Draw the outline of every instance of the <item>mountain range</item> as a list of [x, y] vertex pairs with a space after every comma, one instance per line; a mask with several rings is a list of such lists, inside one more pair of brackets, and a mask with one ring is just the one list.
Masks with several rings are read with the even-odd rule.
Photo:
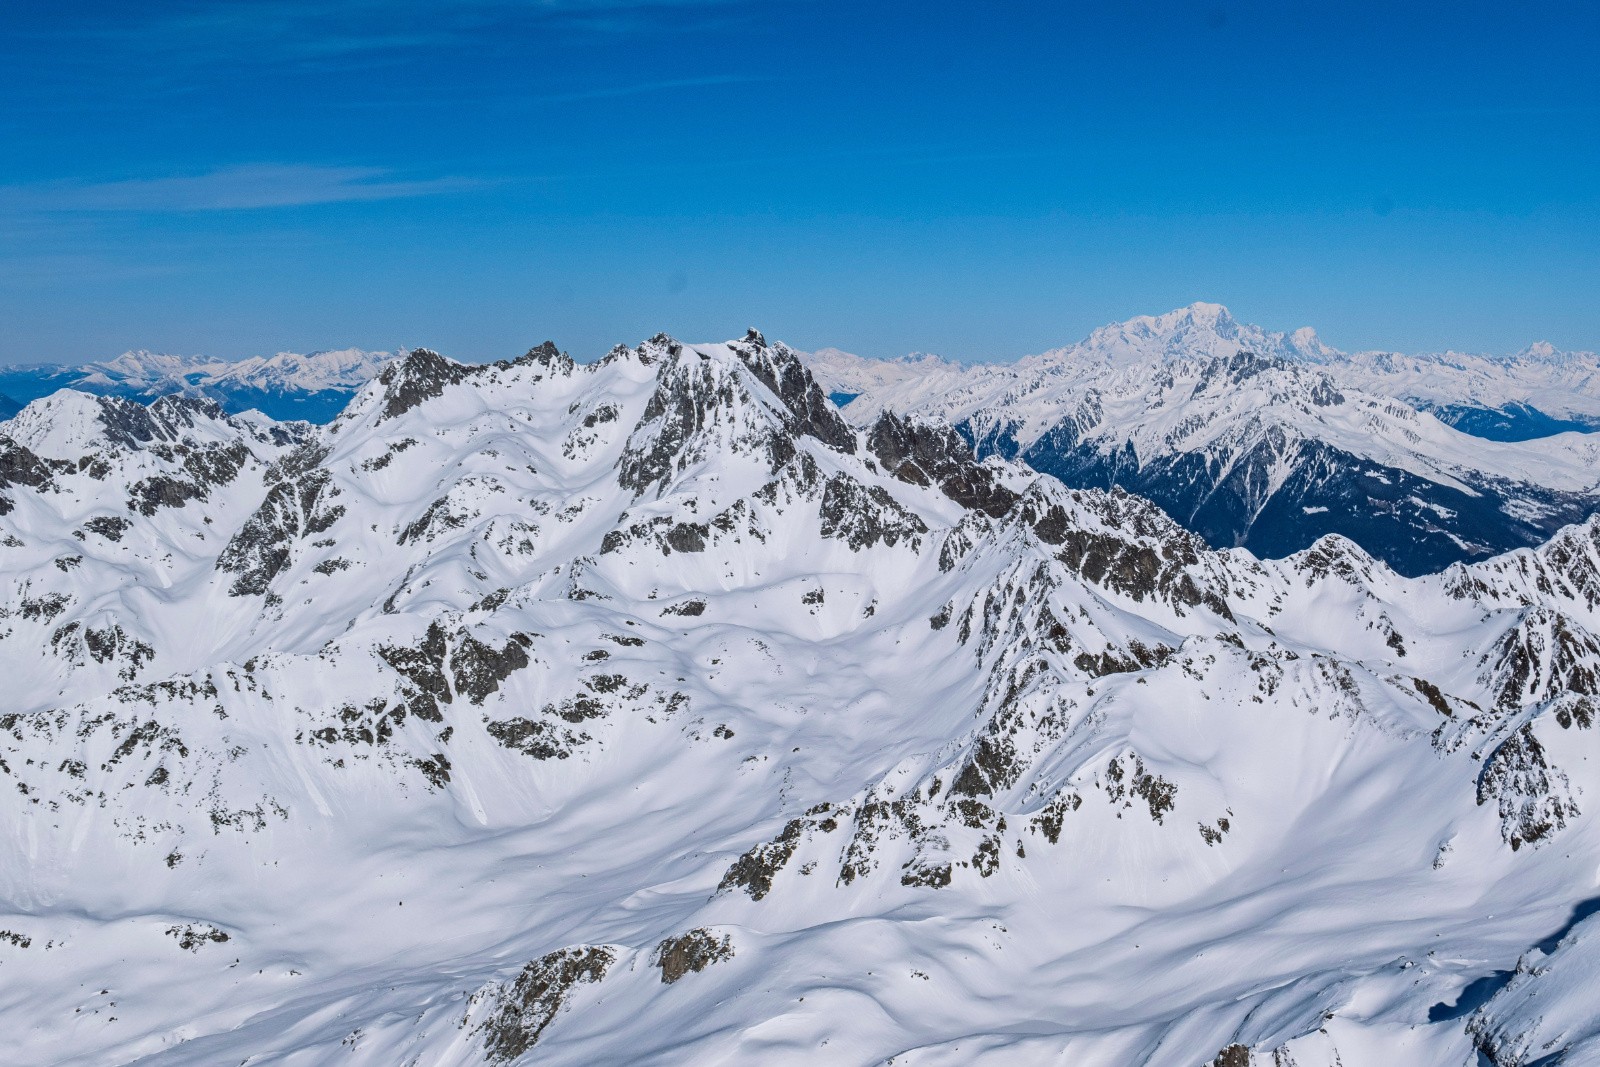
[[[1542, 341], [1510, 357], [1443, 354], [1343, 353], [1323, 343], [1310, 328], [1280, 334], [1236, 321], [1221, 305], [1197, 304], [1160, 316], [1144, 316], [1097, 330], [1086, 341], [1011, 364], [970, 366], [926, 356], [870, 361], [832, 348], [805, 357], [835, 402], [855, 404], [857, 422], [888, 406], [949, 419], [984, 453], [994, 448], [1080, 487], [1122, 486], [1152, 499], [1216, 547], [1239, 545], [1265, 556], [1283, 556], [1332, 531], [1350, 537], [1404, 573], [1417, 574], [1534, 543], [1595, 509], [1591, 443], [1559, 437], [1600, 428], [1600, 361], [1593, 353], [1563, 352]], [[137, 352], [78, 367], [31, 365], [0, 371], [0, 417], [61, 387], [149, 401], [172, 393], [216, 399], [230, 414], [256, 409], [275, 418], [326, 423], [396, 354], [350, 350], [228, 361]], [[1115, 390], [1115, 423], [1143, 422], [1139, 432], [1122, 432], [1101, 421], [1108, 379]], [[1255, 357], [1232, 369], [1207, 370], [1205, 363]], [[1249, 395], [1232, 395], [1242, 378], [1254, 379]], [[1480, 442], [1541, 442], [1507, 449]], [[1425, 415], [1471, 438], [1442, 432]]]
[[[9, 685], [0, 725], [0, 1008], [13, 1064], [779, 1064], [1530, 1065], [1600, 1060], [1590, 978], [1600, 960], [1600, 832], [1585, 815], [1600, 784], [1600, 520], [1583, 518], [1533, 546], [1409, 578], [1336, 533], [1275, 561], [1208, 541], [1124, 488], [1075, 488], [1019, 460], [1054, 427], [1044, 356], [997, 389], [990, 372], [951, 370], [990, 406], [947, 400], [959, 423], [880, 401], [903, 382], [881, 381], [839, 409], [843, 373], [754, 333], [727, 344], [685, 344], [663, 335], [581, 365], [548, 343], [517, 359], [469, 366], [421, 349], [387, 363], [326, 426], [226, 411], [216, 400], [50, 394], [0, 426], [0, 661]], [[1168, 386], [1105, 366], [1101, 409], [1216, 396], [1214, 372], [1259, 408], [1325, 402], [1327, 433], [1371, 424], [1451, 476], [1435, 420], [1254, 347], [1177, 360]]]
[[1600, 438], [1570, 431], [1523, 441], [1476, 437], [1514, 423], [1524, 431], [1536, 420], [1578, 424], [1600, 409], [1596, 357], [1537, 349], [1505, 361], [1451, 357], [1348, 356], [1324, 345], [1309, 328], [1281, 334], [1238, 322], [1219, 305], [1199, 305], [1101, 328], [1080, 343], [1008, 364], [958, 365], [931, 356], [879, 362], [828, 349], [810, 356], [810, 366], [854, 423], [866, 427], [884, 410], [935, 417], [955, 425], [978, 453], [1018, 459], [1077, 488], [1125, 488], [1153, 501], [1214, 547], [1244, 547], [1261, 556], [1284, 557], [1333, 532], [1352, 539], [1402, 573], [1416, 575], [1537, 543], [1600, 508]]
[[[1581, 436], [1600, 426], [1600, 357], [1539, 343], [1509, 357], [1339, 352], [1305, 328], [1283, 334], [1240, 322], [1218, 304], [1198, 304], [1101, 328], [1079, 343], [1009, 364], [965, 365], [930, 356], [874, 361], [829, 348], [802, 357], [847, 418], [864, 427], [884, 409], [939, 418], [954, 424], [981, 456], [994, 453], [1022, 461], [1075, 487], [1120, 487], [1149, 498], [1214, 547], [1244, 547], [1263, 557], [1283, 557], [1332, 532], [1350, 538], [1404, 574], [1418, 575], [1540, 542], [1600, 507], [1596, 438]], [[216, 400], [230, 414], [256, 409], [276, 419], [328, 423], [360, 388], [399, 355], [351, 350], [228, 361], [137, 352], [81, 367], [28, 366], [0, 372], [0, 419], [62, 387], [147, 401], [174, 393]]]
[[[1594, 432], [1600, 428], [1600, 357], [1592, 352], [1562, 350], [1540, 341], [1506, 357], [1448, 352], [1409, 355], [1387, 351], [1343, 352], [1324, 343], [1309, 326], [1284, 334], [1237, 321], [1226, 308], [1216, 304], [1198, 303], [1159, 316], [1142, 316], [1098, 330], [1082, 342], [1033, 357], [1036, 362], [1059, 362], [1077, 357], [1105, 360], [1123, 366], [1133, 362], [1157, 362], [1204, 355], [1228, 357], [1242, 350], [1288, 362], [1319, 367], [1344, 388], [1400, 400], [1474, 436], [1500, 441], [1528, 440], [1565, 432]], [[816, 352], [817, 365], [839, 375], [842, 396], [906, 378], [908, 367], [929, 370], [963, 367], [924, 353], [893, 360], [866, 361], [836, 348]]]
[[1344, 384], [1373, 393], [1398, 397], [1473, 435], [1504, 441], [1526, 440], [1568, 431], [1593, 432], [1600, 428], [1600, 363], [1593, 353], [1560, 351], [1545, 341], [1510, 356], [1498, 358], [1450, 353], [1416, 357], [1384, 352], [1359, 353], [1330, 361], [1330, 369]]
[[3, 415], [7, 397], [16, 406], [49, 395], [62, 388], [149, 401], [173, 393], [212, 399], [234, 414], [253, 408], [280, 420], [300, 419], [323, 424], [336, 416], [358, 389], [393, 358], [392, 354], [349, 349], [306, 354], [284, 353], [235, 361], [157, 354], [143, 351], [129, 352], [111, 360], [75, 366], [35, 364], [0, 367], [0, 411]]

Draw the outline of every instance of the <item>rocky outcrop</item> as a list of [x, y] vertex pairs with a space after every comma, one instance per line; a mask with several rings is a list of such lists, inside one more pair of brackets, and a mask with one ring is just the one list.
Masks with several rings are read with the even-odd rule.
[[733, 958], [735, 954], [730, 936], [726, 934], [719, 936], [702, 927], [662, 941], [656, 948], [655, 965], [661, 970], [661, 979], [664, 984], [673, 984], [689, 974], [701, 972], [709, 966]]
[[790, 434], [814, 438], [830, 448], [846, 454], [854, 454], [857, 449], [856, 435], [843, 420], [834, 404], [827, 398], [795, 352], [782, 344], [768, 346], [761, 334], [752, 328], [743, 341], [733, 343], [731, 347], [743, 364], [782, 404], [788, 415], [784, 426]]
[[384, 388], [379, 421], [395, 418], [442, 394], [445, 389], [466, 379], [474, 373], [474, 368], [445, 358], [429, 349], [414, 349], [402, 359], [385, 367], [375, 380]]
[[262, 595], [268, 592], [274, 578], [290, 564], [297, 544], [303, 539], [327, 531], [344, 513], [344, 506], [332, 503], [340, 493], [329, 471], [313, 469], [274, 484], [262, 504], [230, 541], [217, 560], [216, 569], [236, 575], [228, 591], [234, 596]]
[[474, 994], [466, 1016], [472, 1032], [481, 1039], [486, 1060], [492, 1064], [510, 1064], [520, 1059], [537, 1044], [580, 985], [599, 983], [616, 959], [615, 953], [605, 946], [580, 946], [558, 950], [529, 963], [514, 980], [504, 983], [492, 983]]
[[1477, 804], [1495, 803], [1499, 814], [1503, 838], [1513, 851], [1527, 845], [1536, 845], [1565, 827], [1569, 819], [1579, 815], [1578, 806], [1571, 796], [1567, 775], [1549, 765], [1544, 748], [1530, 725], [1523, 725], [1484, 756], [1477, 791]]
[[977, 462], [965, 442], [948, 426], [915, 419], [905, 419], [886, 411], [867, 434], [867, 447], [889, 474], [902, 481], [921, 486], [933, 486], [964, 507], [997, 518], [1004, 516], [1016, 503], [1018, 495], [1001, 483], [995, 471]]

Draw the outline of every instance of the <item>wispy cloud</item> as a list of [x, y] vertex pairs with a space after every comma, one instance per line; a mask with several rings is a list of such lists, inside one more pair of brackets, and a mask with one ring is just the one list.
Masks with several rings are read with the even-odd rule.
[[99, 182], [52, 182], [0, 186], [0, 210], [31, 212], [196, 212], [277, 208], [419, 197], [459, 191], [483, 185], [479, 180], [456, 178], [409, 179], [380, 168], [291, 164], [255, 164], [226, 167], [198, 174]]
[[629, 32], [687, 23], [691, 15], [717, 15], [764, 0], [338, 0], [256, 0], [248, 4], [191, 3], [152, 11], [133, 7], [130, 14], [109, 22], [76, 21], [58, 34], [107, 43], [184, 67], [220, 62], [281, 62], [314, 64], [404, 57], [465, 45], [481, 48], [513, 40], [522, 34], [566, 28], [601, 33]]

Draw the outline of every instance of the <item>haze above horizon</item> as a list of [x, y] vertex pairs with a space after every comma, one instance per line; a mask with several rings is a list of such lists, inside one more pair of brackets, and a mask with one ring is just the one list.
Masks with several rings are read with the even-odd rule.
[[1129, 11], [1113, 5], [780, 4], [722, 0], [375, 0], [51, 5], [26, 0], [9, 6], [0, 89], [0, 337], [6, 362], [104, 360], [130, 348], [236, 357], [280, 351], [425, 345], [470, 361], [512, 356], [546, 335], [584, 353], [658, 332], [699, 339], [739, 336], [750, 323], [803, 348], [836, 347], [879, 357], [924, 350], [967, 361], [1006, 358], [1068, 344], [1107, 322], [1219, 298], [1242, 320], [1285, 330], [1309, 323], [1334, 348], [1508, 353], [1545, 338], [1564, 349], [1600, 349], [1600, 85], [1591, 71], [1600, 18], [1580, 3], [1348, 4], [1157, 3]]

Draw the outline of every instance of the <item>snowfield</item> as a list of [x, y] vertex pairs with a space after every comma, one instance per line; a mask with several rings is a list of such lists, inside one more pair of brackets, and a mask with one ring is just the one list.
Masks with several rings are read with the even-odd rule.
[[[0, 1006], [11, 1064], [198, 1065], [735, 1064], [1448, 1065], [1600, 1062], [1589, 992], [1597, 956], [1600, 835], [1588, 813], [1600, 792], [1600, 520], [1571, 524], [1541, 545], [1410, 578], [1338, 535], [1276, 562], [1207, 543], [1137, 495], [1068, 487], [992, 450], [981, 462], [948, 422], [879, 404], [848, 425], [823, 391], [854, 391], [754, 332], [736, 343], [690, 346], [662, 336], [580, 366], [547, 343], [516, 360], [471, 367], [420, 349], [388, 363], [329, 426], [233, 415], [201, 398], [140, 403], [60, 391], [0, 425], [0, 805]], [[1446, 440], [1436, 420], [1346, 400], [1328, 418]], [[1583, 479], [1552, 445], [1551, 479]]]

